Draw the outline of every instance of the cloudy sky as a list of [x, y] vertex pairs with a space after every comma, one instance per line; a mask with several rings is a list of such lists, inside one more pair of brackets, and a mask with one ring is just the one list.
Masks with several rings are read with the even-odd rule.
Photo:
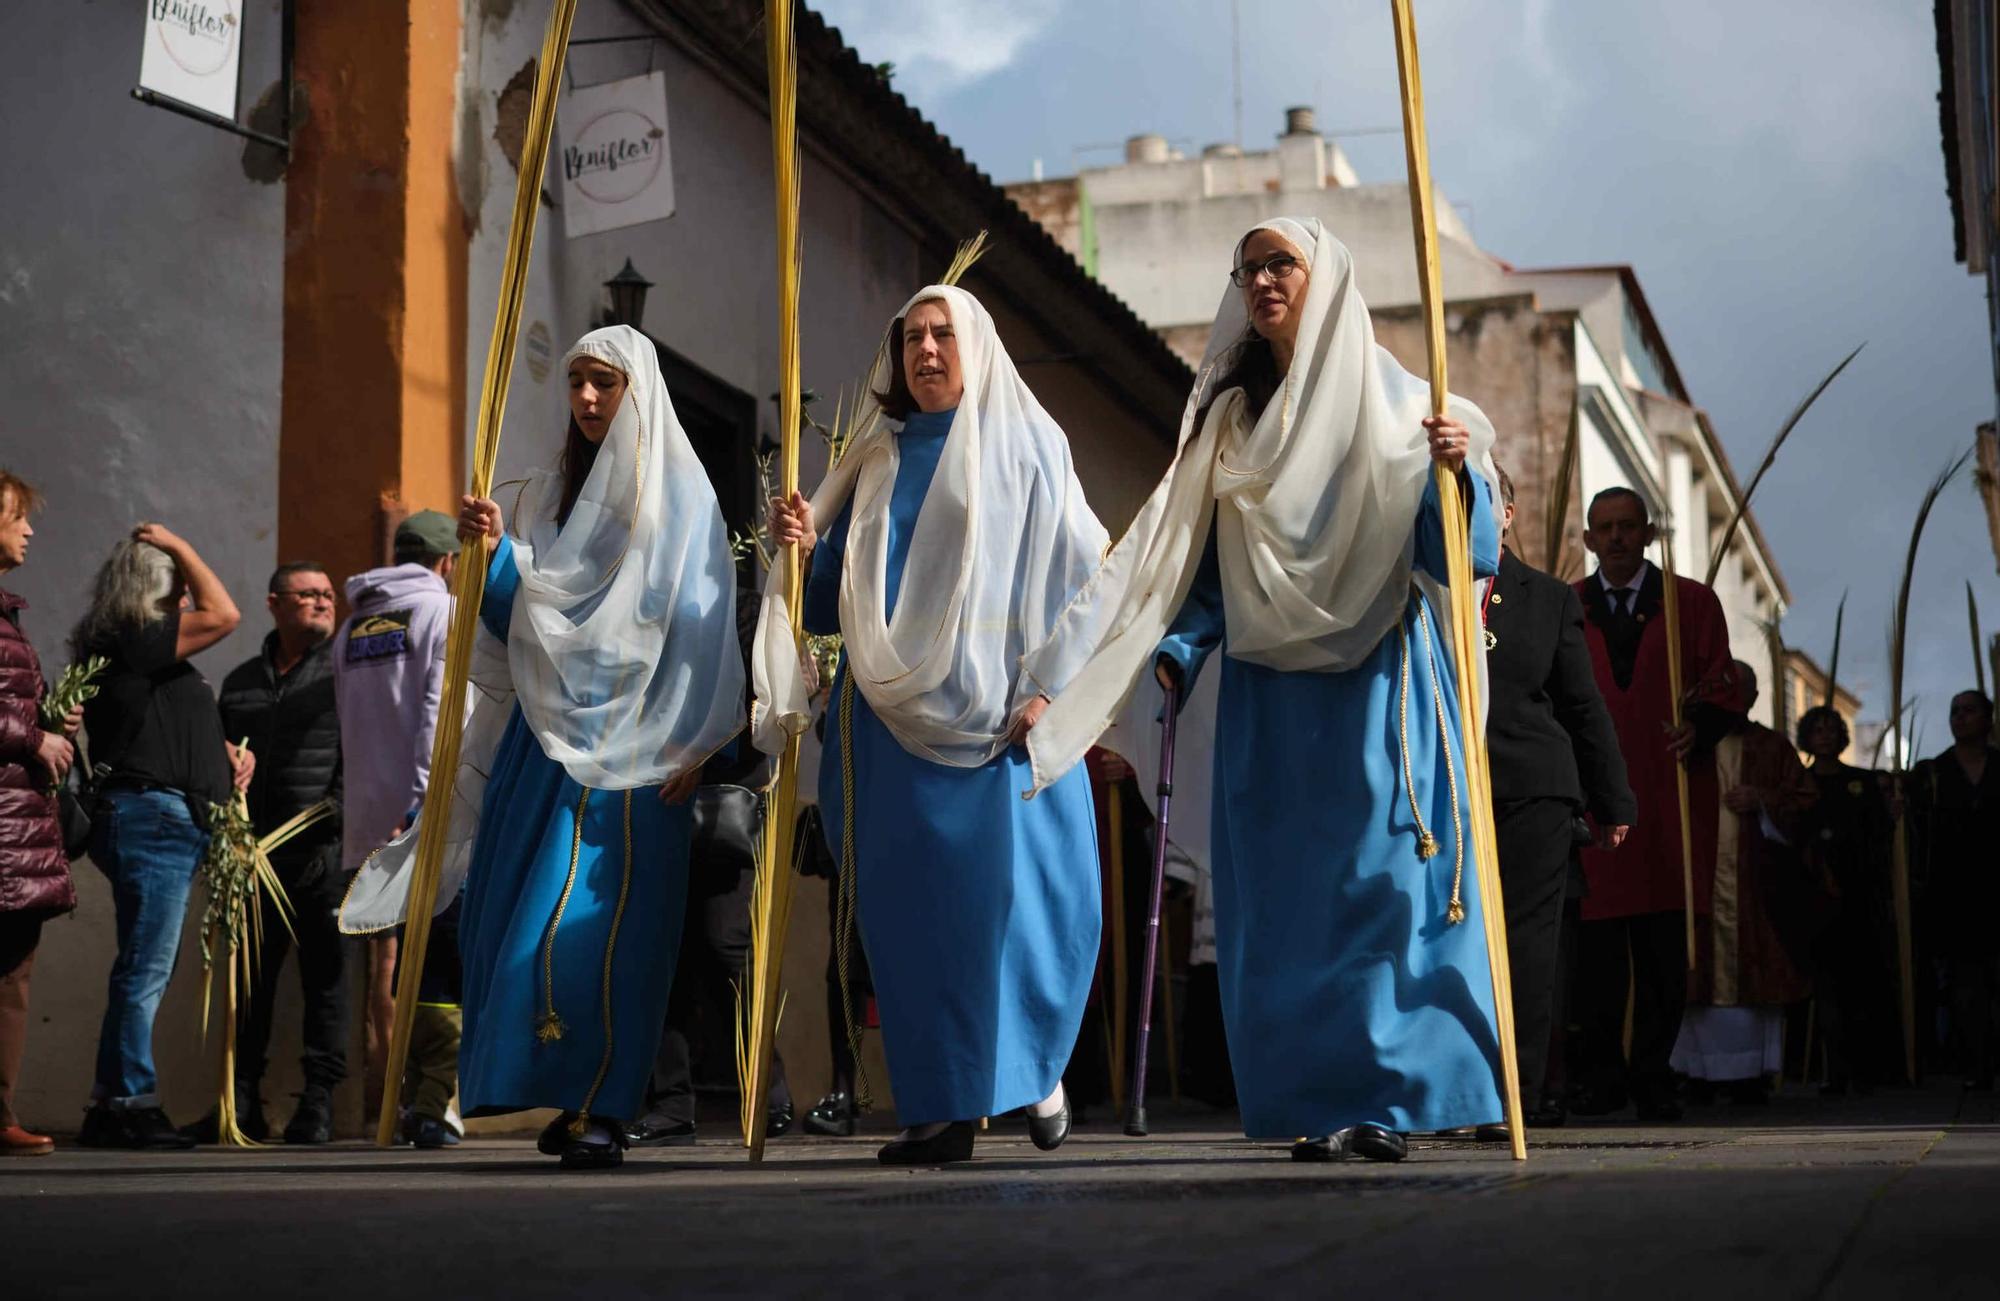
[[[1981, 284], [1953, 261], [1936, 104], [1938, 70], [1930, 5], [1908, 0], [1524, 0], [1417, 0], [1435, 177], [1487, 249], [1519, 266], [1622, 262], [1634, 264], [1695, 400], [1709, 410], [1738, 467], [1750, 467], [1802, 391], [1857, 342], [1869, 347], [1813, 410], [1759, 493], [1757, 511], [1795, 597], [1786, 637], [1824, 659], [1841, 590], [1852, 588], [1842, 675], [1878, 711], [1887, 699], [1887, 622], [1911, 520], [1925, 485], [1994, 410]], [[817, 5], [868, 61], [895, 61], [898, 87], [996, 180], [1024, 179], [1039, 158], [1050, 176], [1113, 160], [1124, 137], [1150, 130], [1189, 150], [1233, 136], [1229, 0], [1006, 0], [819, 0]], [[1379, 0], [1240, 0], [1244, 145], [1268, 148], [1288, 104], [1314, 104], [1322, 130], [1340, 139], [1365, 182], [1401, 179], [1396, 78], [1388, 5]], [[2000, 583], [1970, 479], [1951, 489], [1927, 531], [1913, 606], [1910, 676], [1928, 749], [1945, 745], [1943, 697], [1971, 677], [1963, 582], [1973, 580], [1988, 628], [2000, 628]]]

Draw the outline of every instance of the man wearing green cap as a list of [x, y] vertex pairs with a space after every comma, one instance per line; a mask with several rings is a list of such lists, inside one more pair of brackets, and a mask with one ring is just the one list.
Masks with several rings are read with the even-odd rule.
[[[339, 721], [347, 774], [342, 867], [350, 879], [366, 858], [411, 822], [425, 797], [436, 720], [445, 676], [445, 649], [453, 604], [448, 585], [460, 549], [454, 518], [426, 509], [410, 516], [395, 530], [393, 564], [349, 577], [345, 590], [351, 612], [334, 637]], [[412, 1047], [419, 1078], [410, 1135], [426, 1147], [452, 1142], [446, 1107], [454, 1089], [457, 1043], [455, 990], [429, 997]], [[397, 939], [393, 933], [370, 937], [365, 1012], [367, 1056], [364, 1086], [365, 1115], [378, 1115], [392, 1021]], [[443, 966], [455, 966], [455, 951], [445, 954], [440, 931], [433, 930], [431, 946]]]

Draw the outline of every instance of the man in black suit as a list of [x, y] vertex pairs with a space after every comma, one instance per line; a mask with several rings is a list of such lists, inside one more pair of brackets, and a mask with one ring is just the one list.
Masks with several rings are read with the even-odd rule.
[[[1573, 877], [1582, 811], [1596, 819], [1598, 844], [1613, 849], [1623, 840], [1638, 812], [1615, 730], [1598, 687], [1585, 641], [1582, 605], [1571, 586], [1526, 565], [1503, 546], [1499, 570], [1484, 601], [1490, 692], [1487, 732], [1500, 868], [1507, 926], [1522, 1096], [1529, 1124], [1561, 1124], [1563, 1110], [1542, 1098], [1554, 1011], [1563, 903]], [[1511, 536], [1514, 508], [1513, 483], [1502, 471], [1503, 538]]]

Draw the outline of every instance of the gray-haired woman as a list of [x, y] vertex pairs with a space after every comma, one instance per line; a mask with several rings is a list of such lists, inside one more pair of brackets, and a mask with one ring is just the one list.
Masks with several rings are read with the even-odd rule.
[[247, 783], [252, 761], [225, 742], [213, 690], [187, 658], [219, 641], [236, 627], [241, 616], [218, 578], [188, 543], [160, 524], [144, 524], [115, 546], [97, 576], [90, 608], [70, 638], [74, 658], [101, 655], [109, 660], [97, 697], [86, 705], [85, 719], [97, 784], [90, 853], [113, 887], [118, 944], [101, 1031], [92, 1097], [78, 1140], [87, 1147], [180, 1148], [189, 1146], [160, 1108], [152, 1047], [153, 1019], [173, 969], [193, 877], [207, 842], [203, 824], [209, 803], [228, 799], [232, 783]]

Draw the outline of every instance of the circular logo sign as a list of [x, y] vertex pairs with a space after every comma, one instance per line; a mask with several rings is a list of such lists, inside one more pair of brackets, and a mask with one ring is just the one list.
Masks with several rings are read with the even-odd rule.
[[644, 192], [658, 176], [664, 159], [665, 129], [642, 112], [623, 106], [608, 110], [589, 121], [564, 151], [563, 162], [568, 180], [593, 201], [604, 205], [625, 202]]
[[240, 7], [236, 0], [148, 0], [148, 10], [167, 54], [178, 67], [191, 76], [211, 76], [221, 71], [229, 64], [239, 31]]

